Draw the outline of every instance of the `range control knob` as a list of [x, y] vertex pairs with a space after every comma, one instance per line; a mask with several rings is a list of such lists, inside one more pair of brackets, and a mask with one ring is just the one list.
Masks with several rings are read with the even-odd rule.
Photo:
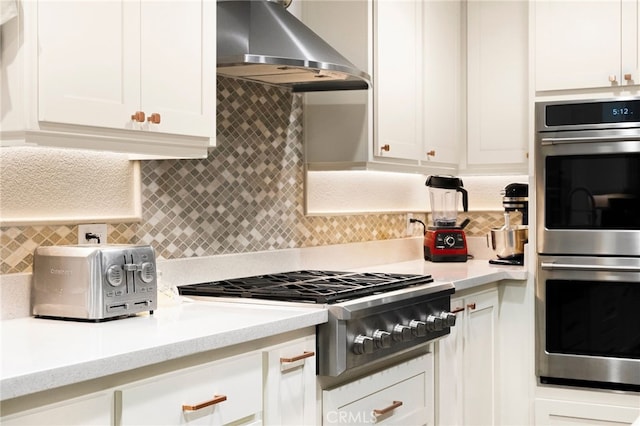
[[427, 325], [427, 329], [430, 331], [439, 331], [443, 330], [443, 320], [440, 316], [429, 315], [426, 321]]
[[427, 326], [426, 322], [416, 320], [412, 320], [409, 324], [409, 326], [411, 329], [414, 336], [418, 337], [422, 337], [426, 336], [427, 332]]
[[390, 347], [392, 342], [391, 339], [391, 333], [377, 329], [373, 334], [374, 344], [376, 348], [386, 348]]
[[153, 263], [149, 262], [143, 262], [140, 268], [140, 276], [142, 281], [147, 284], [154, 280], [155, 273], [155, 269]]
[[412, 335], [411, 327], [399, 324], [396, 324], [393, 329], [392, 332], [393, 339], [400, 342], [408, 341], [411, 339]]
[[444, 327], [451, 327], [455, 326], [456, 322], [456, 315], [450, 312], [444, 311], [442, 312], [441, 312], [439, 316], [443, 321]]
[[114, 287], [120, 286], [123, 282], [124, 275], [122, 268], [118, 265], [111, 265], [106, 272], [106, 279], [109, 284]]
[[374, 349], [374, 343], [373, 338], [363, 335], [359, 335], [354, 339], [353, 349], [354, 353], [359, 354], [369, 354], [373, 353]]

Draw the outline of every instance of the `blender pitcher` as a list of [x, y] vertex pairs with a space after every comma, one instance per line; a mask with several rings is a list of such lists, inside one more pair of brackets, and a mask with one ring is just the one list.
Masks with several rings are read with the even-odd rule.
[[451, 176], [437, 176], [429, 176], [425, 184], [429, 188], [429, 192], [432, 215], [433, 226], [440, 228], [452, 228], [456, 226], [458, 209], [457, 209], [459, 197], [457, 193], [462, 193], [463, 208], [465, 212], [468, 211], [468, 196], [467, 192], [463, 187], [463, 183], [461, 179]]

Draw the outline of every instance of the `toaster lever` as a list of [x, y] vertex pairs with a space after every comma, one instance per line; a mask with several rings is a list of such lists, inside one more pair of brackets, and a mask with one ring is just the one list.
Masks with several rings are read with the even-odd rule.
[[137, 271], [139, 266], [136, 264], [129, 263], [125, 263], [122, 268], [126, 271], [133, 271], [133, 272]]

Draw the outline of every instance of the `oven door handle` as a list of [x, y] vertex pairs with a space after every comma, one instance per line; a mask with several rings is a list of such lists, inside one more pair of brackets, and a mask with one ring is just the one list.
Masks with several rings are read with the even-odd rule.
[[632, 140], [634, 138], [631, 136], [609, 136], [607, 137], [603, 136], [599, 137], [547, 137], [541, 139], [541, 145], [545, 146], [557, 144], [565, 144], [587, 142], [619, 142]]
[[640, 272], [640, 267], [629, 266], [603, 265], [570, 264], [559, 263], [549, 262], [541, 262], [541, 268], [547, 270], [568, 270], [591, 271], [600, 271], [623, 272]]

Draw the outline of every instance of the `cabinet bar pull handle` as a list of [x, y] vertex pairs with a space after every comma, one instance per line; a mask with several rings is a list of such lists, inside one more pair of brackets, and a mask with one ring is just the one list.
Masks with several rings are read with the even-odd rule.
[[311, 351], [304, 351], [303, 354], [288, 358], [282, 357], [280, 358], [280, 362], [283, 363], [291, 363], [304, 359], [311, 357], [315, 355], [315, 352]]
[[451, 311], [451, 313], [455, 314], [461, 312], [465, 310], [465, 308], [464, 307], [460, 307], [458, 308], [457, 308]]
[[470, 303], [472, 304], [467, 304], [467, 308], [472, 310], [476, 309], [476, 303]]
[[214, 395], [214, 398], [208, 401], [195, 405], [182, 405], [182, 410], [185, 411], [196, 411], [206, 407], [220, 403], [227, 400], [227, 396], [225, 395]]
[[138, 122], [144, 122], [145, 120], [145, 113], [142, 111], [136, 111], [131, 117], [132, 120]]
[[403, 401], [393, 401], [393, 403], [389, 406], [385, 408], [381, 409], [374, 409], [373, 412], [375, 416], [380, 416], [386, 414], [395, 409], [403, 405]]
[[159, 124], [161, 121], [161, 117], [159, 113], [153, 113], [148, 117], [147, 121], [154, 124]]

